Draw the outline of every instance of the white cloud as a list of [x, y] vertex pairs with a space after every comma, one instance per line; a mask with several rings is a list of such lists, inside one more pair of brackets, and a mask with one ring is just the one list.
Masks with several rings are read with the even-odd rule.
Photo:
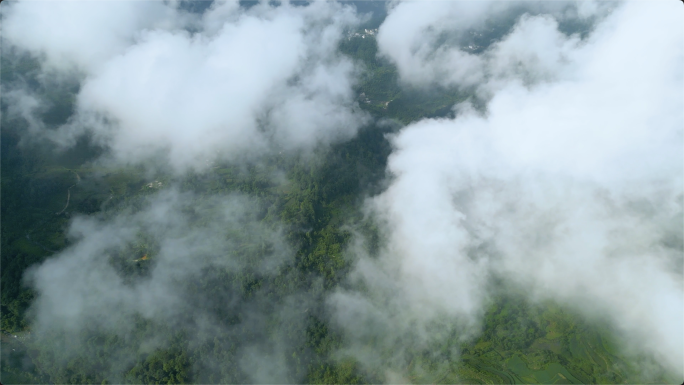
[[[37, 294], [30, 308], [31, 331], [43, 354], [59, 348], [59, 356], [54, 358], [55, 365], [67, 365], [68, 361], [79, 362], [79, 372], [102, 376], [119, 384], [137, 360], [158, 349], [168, 348], [177, 332], [184, 335], [183, 343], [192, 346], [210, 343], [217, 351], [203, 353], [203, 359], [194, 370], [194, 379], [207, 378], [207, 371], [219, 377], [227, 364], [221, 360], [234, 353], [239, 359], [232, 367], [232, 378], [268, 382], [300, 377], [286, 365], [289, 351], [300, 345], [306, 331], [300, 328], [306, 314], [293, 310], [292, 301], [303, 304], [310, 300], [306, 293], [283, 293], [275, 299], [273, 295], [272, 278], [283, 275], [282, 266], [291, 263], [294, 254], [277, 227], [259, 220], [259, 204], [253, 199], [239, 195], [199, 196], [170, 188], [139, 199], [116, 213], [74, 218], [69, 227], [70, 245], [41, 264], [32, 266], [24, 278]], [[83, 358], [91, 347], [109, 355], [106, 363], [93, 368], [92, 361]], [[117, 338], [117, 343], [93, 346], [92, 339], [102, 335]], [[243, 289], [250, 279], [259, 279], [259, 285], [246, 294]], [[280, 363], [270, 372], [259, 371], [259, 366]], [[281, 322], [277, 330], [267, 327], [266, 322]]]
[[[368, 202], [370, 208], [385, 225], [388, 241], [378, 260], [362, 258], [355, 273], [363, 284], [363, 293], [385, 293], [386, 298], [340, 290], [331, 302], [341, 318], [348, 306], [374, 308], [375, 317], [414, 321], [422, 329], [445, 314], [476, 324], [486, 303], [492, 275], [527, 287], [532, 299], [556, 299], [593, 316], [606, 317], [641, 350], [651, 353], [672, 373], [682, 373], [684, 357], [684, 302], [681, 266], [682, 256], [683, 174], [683, 94], [684, 42], [676, 3], [625, 3], [599, 23], [585, 41], [557, 33], [553, 14], [521, 18], [511, 34], [474, 59], [465, 58], [465, 66], [477, 59], [502, 76], [464, 76], [461, 57], [446, 55], [428, 61], [419, 48], [396, 62], [406, 81], [429, 86], [435, 79], [430, 69], [436, 68], [457, 85], [475, 84], [490, 93], [484, 116], [461, 104], [456, 118], [422, 120], [406, 127], [392, 139], [395, 148], [388, 162], [388, 171], [395, 177], [386, 191]], [[421, 4], [424, 14], [446, 15], [443, 2]], [[417, 42], [425, 34], [407, 27], [406, 41]], [[453, 27], [436, 24], [432, 35], [451, 31]], [[406, 331], [396, 324], [384, 333], [400, 335]], [[393, 11], [399, 13], [417, 5], [401, 5]], [[520, 63], [521, 71], [510, 71], [514, 62]], [[392, 12], [386, 23], [395, 22]], [[380, 32], [390, 33], [390, 24]], [[388, 284], [393, 290], [382, 291]]]
[[95, 68], [120, 53], [133, 43], [139, 32], [147, 29], [176, 27], [182, 19], [172, 7], [161, 1], [63, 1], [45, 2], [19, 1], [3, 6], [3, 38], [15, 45], [46, 56], [46, 66], [62, 70], [72, 69], [75, 65], [81, 70]]
[[[18, 2], [7, 11], [6, 39], [16, 46], [47, 57], [44, 67], [65, 71], [69, 62], [83, 74], [75, 114], [67, 125], [44, 134], [63, 145], [70, 145], [78, 135], [88, 131], [118, 162], [148, 164], [155, 160], [181, 172], [190, 169], [201, 170], [213, 159], [234, 160], [266, 153], [274, 146], [291, 150], [309, 150], [318, 145], [350, 138], [367, 119], [355, 103], [351, 88], [357, 72], [350, 60], [337, 52], [337, 43], [344, 29], [357, 23], [358, 19], [352, 8], [333, 3], [317, 2], [303, 8], [286, 4], [276, 7], [263, 3], [247, 9], [237, 7], [231, 2], [217, 4], [199, 20], [160, 2], [67, 3], [63, 6], [42, 8], [38, 3]], [[52, 31], [59, 29], [51, 12], [72, 12], [70, 27], [52, 37]], [[22, 30], [42, 20], [47, 24], [43, 28], [29, 31]]]
[[[566, 53], [579, 43], [576, 39], [568, 39], [556, 29], [558, 21], [589, 21], [603, 17], [610, 9], [610, 5], [593, 1], [577, 2], [491, 2], [445, 1], [433, 2], [428, 6], [411, 1], [398, 3], [392, 10], [378, 32], [379, 54], [396, 64], [401, 80], [409, 86], [428, 87], [441, 86], [482, 87], [484, 82], [490, 87], [494, 86], [493, 80], [517, 78], [527, 82], [535, 82], [553, 79], [562, 67]], [[519, 23], [503, 41], [489, 41], [499, 38], [510, 21], [521, 16], [529, 21]], [[484, 55], [475, 53], [487, 49]]]

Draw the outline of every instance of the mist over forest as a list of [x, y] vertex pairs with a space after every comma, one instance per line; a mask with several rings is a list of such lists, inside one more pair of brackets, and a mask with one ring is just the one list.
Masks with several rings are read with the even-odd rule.
[[4, 384], [225, 383], [541, 383], [680, 383], [684, 377], [684, 39], [681, 5], [674, 1], [216, 1], [54, 1], [6, 0], [0, 5], [1, 337], [0, 381]]

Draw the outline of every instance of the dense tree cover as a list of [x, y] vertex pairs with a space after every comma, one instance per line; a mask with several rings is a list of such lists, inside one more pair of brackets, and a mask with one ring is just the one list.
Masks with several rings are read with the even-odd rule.
[[503, 295], [490, 308], [485, 316], [482, 333], [479, 338], [463, 346], [462, 361], [458, 370], [461, 379], [470, 378], [476, 383], [612, 383], [649, 382], [664, 383], [675, 381], [659, 374], [650, 377], [642, 372], [643, 367], [635, 366], [634, 362], [641, 360], [641, 365], [654, 365], [653, 361], [643, 357], [637, 359], [633, 357], [628, 358], [618, 349], [619, 344], [609, 326], [601, 323], [589, 323], [569, 309], [564, 309], [553, 303], [532, 304], [523, 300], [520, 295]]
[[[382, 192], [387, 158], [392, 148], [387, 138], [397, 125], [373, 125], [363, 128], [354, 139], [311, 154], [275, 155], [257, 163], [216, 165], [210, 172], [177, 178], [160, 175], [164, 187], [174, 183], [183, 191], [193, 192], [198, 203], [214, 194], [242, 193], [259, 201], [259, 221], [269, 226], [280, 226], [296, 257], [270, 276], [249, 268], [237, 272], [226, 269], [203, 270], [200, 279], [182, 283], [184, 292], [201, 306], [212, 304], [209, 313], [223, 326], [211, 336], [193, 336], [198, 327], [192, 313], [177, 321], [181, 328], [140, 318], [124, 336], [85, 326], [77, 335], [53, 332], [38, 340], [31, 336], [27, 311], [36, 293], [21, 283], [24, 271], [70, 244], [64, 232], [74, 213], [113, 215], [125, 209], [134, 210], [158, 189], [140, 169], [102, 169], [86, 163], [100, 153], [85, 140], [67, 152], [56, 154], [36, 146], [19, 146], [22, 122], [8, 118], [3, 105], [2, 146], [2, 383], [108, 383], [107, 373], [115, 373], [123, 381], [133, 383], [247, 383], [251, 379], [241, 368], [241, 349], [247, 342], [279, 336], [285, 346], [288, 370], [281, 382], [336, 383], [377, 383], [383, 373], [368, 373], [352, 358], [335, 355], [344, 344], [343, 335], [332, 326], [322, 300], [325, 294], [342, 284], [354, 261], [344, 252], [351, 238], [350, 225], [362, 230], [370, 240], [371, 255], [381, 242], [377, 230], [360, 212], [365, 197]], [[425, 351], [415, 351], [402, 376], [414, 382], [453, 383], [596, 383], [666, 381], [670, 378], [642, 378], [635, 364], [620, 353], [608, 327], [586, 323], [570, 309], [562, 309], [553, 304], [531, 304], [511, 293], [497, 296], [484, 316], [481, 336], [465, 344], [454, 334]], [[357, 88], [360, 105], [374, 116], [406, 123], [428, 116], [450, 115], [452, 105], [469, 97], [466, 89], [413, 90], [399, 84], [395, 66], [376, 56], [378, 46], [373, 38], [351, 38], [341, 42], [340, 50], [364, 65], [367, 71]], [[154, 266], [154, 256], [160, 248], [150, 236], [142, 233], [137, 241], [112, 254], [110, 262], [129, 285], [144, 280]], [[234, 257], [248, 259], [268, 255], [271, 245], [256, 238], [244, 238]], [[43, 118], [56, 125], [70, 114], [72, 101], [55, 91], [55, 106]], [[275, 310], [296, 293], [307, 293], [307, 309], [292, 308], [306, 315], [289, 318]], [[30, 81], [32, 68], [29, 60], [20, 66], [2, 65], [2, 82], [15, 81], [19, 73]], [[254, 303], [273, 316], [260, 323], [245, 322]], [[138, 342], [164, 335], [160, 346], [141, 349]], [[76, 354], [64, 353], [75, 337], [84, 349]], [[283, 174], [288, 183], [274, 182], [274, 174]], [[69, 210], [62, 211], [70, 187]]]
[[[343, 249], [351, 234], [340, 225], [354, 220], [363, 196], [379, 189], [390, 147], [383, 136], [390, 128], [365, 127], [357, 138], [320, 153], [287, 158], [275, 157], [258, 164], [217, 166], [211, 173], [189, 175], [175, 182], [182, 190], [194, 192], [197, 199], [214, 194], [237, 192], [258, 198], [262, 210], [262, 221], [287, 227], [285, 238], [297, 249], [294, 263], [283, 267], [280, 276], [263, 277], [257, 272], [205, 271], [201, 280], [187, 283], [186, 292], [224, 305], [211, 310], [227, 326], [241, 323], [241, 315], [253, 300], [263, 306], [277, 303], [290, 294], [308, 290], [314, 297], [317, 290], [330, 290], [343, 278], [351, 262], [343, 256]], [[70, 169], [63, 159], [44, 157], [32, 149], [17, 146], [16, 131], [5, 128], [3, 144], [10, 149], [2, 155], [18, 159], [2, 165], [10, 170], [3, 174], [3, 299], [3, 330], [14, 333], [29, 331], [26, 311], [33, 298], [32, 290], [22, 285], [22, 274], [30, 266], [40, 262], [69, 243], [64, 234], [70, 213], [102, 213], [113, 216], [122, 209], [141, 205], [144, 198], [155, 192], [137, 170], [101, 170], [86, 165]], [[94, 330], [83, 330], [79, 336], [85, 349], [76, 356], [65, 358], [62, 348], [74, 337], [60, 334], [45, 336], [39, 342], [28, 337], [19, 347], [29, 365], [17, 366], [17, 360], [3, 361], [3, 373], [29, 376], [25, 381], [36, 382], [35, 377], [61, 383], [101, 383], [108, 372], [118, 372], [128, 382], [150, 383], [215, 382], [249, 382], [239, 368], [238, 348], [254, 333], [253, 339], [263, 338], [263, 330], [226, 331], [191, 347], [172, 328], [167, 332], [173, 343], [158, 351], [143, 353], [137, 352], [137, 343], [165, 326], [141, 320], [134, 333], [124, 338]], [[327, 330], [321, 310], [313, 307], [307, 325], [292, 325], [291, 358], [292, 378], [327, 381], [333, 376], [361, 382], [354, 362], [338, 364], [328, 357], [341, 341]], [[153, 265], [158, 246], [143, 235], [139, 240], [112, 257], [111, 262], [129, 284], [144, 278]], [[268, 245], [247, 243], [234, 257], [255, 258]], [[273, 181], [273, 172], [285, 172], [290, 182], [284, 186]], [[72, 193], [69, 208], [64, 214], [56, 215], [63, 207], [70, 185]], [[131, 262], [131, 255], [138, 259], [143, 255], [149, 256], [147, 261]], [[206, 361], [221, 361], [219, 372], [214, 363]], [[76, 174], [82, 181], [74, 186]], [[20, 162], [30, 157], [35, 163]], [[117, 363], [126, 363], [120, 368], [112, 367]], [[268, 296], [268, 301], [253, 298]]]
[[340, 43], [340, 50], [353, 57], [365, 68], [366, 72], [357, 88], [360, 106], [377, 115], [389, 117], [403, 123], [409, 123], [427, 117], [441, 117], [451, 115], [453, 104], [470, 99], [473, 103], [478, 104], [469, 89], [446, 88], [416, 89], [409, 87], [403, 87], [399, 82], [397, 70], [388, 60], [378, 55], [377, 41], [371, 35], [363, 37], [350, 37]]

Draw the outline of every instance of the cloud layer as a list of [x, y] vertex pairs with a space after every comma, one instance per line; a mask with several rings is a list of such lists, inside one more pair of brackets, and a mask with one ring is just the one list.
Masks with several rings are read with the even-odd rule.
[[[439, 87], [449, 86], [485, 88], [495, 86], [498, 82], [515, 78], [529, 83], [552, 79], [562, 71], [566, 55], [579, 43], [578, 38], [569, 39], [557, 29], [558, 23], [583, 25], [590, 25], [604, 17], [613, 7], [609, 4], [590, 1], [580, 2], [436, 2], [427, 7], [417, 2], [403, 2], [394, 7], [379, 30], [378, 41], [380, 54], [395, 63], [403, 82], [414, 87]], [[504, 41], [499, 40], [502, 34], [521, 16], [531, 19], [527, 22], [518, 23]]]
[[[181, 346], [213, 346], [214, 352], [203, 352], [204, 359], [193, 368], [196, 380], [212, 378], [214, 382], [253, 382], [296, 381], [301, 374], [295, 374], [286, 359], [303, 340], [305, 331], [299, 327], [307, 316], [292, 305], [305, 306], [312, 298], [280, 284], [278, 297], [272, 294], [275, 276], [285, 280], [284, 268], [292, 263], [294, 254], [277, 227], [259, 220], [260, 207], [254, 199], [239, 195], [200, 196], [169, 189], [142, 198], [115, 214], [75, 218], [69, 227], [70, 246], [28, 272], [25, 281], [36, 290], [37, 297], [31, 307], [32, 331], [45, 356], [51, 348], [60, 351], [56, 363], [65, 367], [78, 361], [79, 371], [105, 377], [114, 382], [124, 382], [123, 375], [139, 360], [156, 351], [178, 347], [176, 336], [183, 335]], [[110, 356], [103, 367], [93, 363], [103, 354]], [[270, 322], [279, 322], [280, 328], [267, 327]], [[104, 339], [118, 338], [114, 342], [104, 343]], [[264, 366], [271, 367], [269, 371], [257, 370]]]
[[[12, 45], [43, 57], [43, 70], [53, 75], [75, 71], [82, 76], [74, 114], [68, 123], [55, 130], [33, 129], [60, 143], [70, 146], [79, 135], [90, 133], [96, 142], [109, 150], [114, 161], [131, 163], [161, 163], [178, 171], [201, 170], [214, 160], [236, 160], [277, 150], [309, 150], [315, 146], [350, 138], [367, 119], [355, 103], [351, 88], [357, 72], [350, 60], [337, 52], [337, 43], [345, 29], [360, 22], [353, 8], [335, 3], [317, 2], [303, 8], [286, 3], [276, 7], [262, 3], [246, 9], [233, 2], [216, 3], [201, 16], [189, 14], [163, 2], [93, 2], [85, 4], [66, 2], [44, 4], [17, 2], [4, 10], [3, 38]], [[41, 100], [23, 104], [25, 110], [36, 109]], [[54, 15], [68, 15], [69, 28], [62, 28], [61, 21], [68, 18]], [[35, 96], [26, 91], [20, 96], [26, 101]]]
[[[387, 369], [385, 381], [398, 382], [407, 361], [406, 346], [417, 350], [455, 335], [465, 341], [480, 332], [480, 321], [496, 280], [525, 288], [532, 300], [555, 300], [612, 323], [638, 350], [653, 355], [673, 373], [684, 373], [683, 223], [684, 38], [675, 4], [630, 2], [617, 6], [588, 1], [577, 3], [394, 2], [377, 36], [379, 54], [395, 64], [404, 87], [470, 89], [485, 104], [482, 110], [465, 103], [454, 106], [454, 118], [421, 120], [401, 129], [391, 140], [394, 150], [388, 161], [388, 189], [367, 201], [367, 212], [380, 224], [385, 242], [377, 255], [360, 254], [349, 281], [327, 298], [334, 321], [348, 339], [340, 354], [354, 354], [365, 367]], [[40, 58], [40, 82], [78, 80], [74, 112], [66, 123], [52, 128], [37, 117], [49, 101], [22, 82], [9, 84], [4, 97], [13, 102], [9, 112], [29, 122], [30, 133], [67, 147], [86, 134], [105, 149], [111, 162], [172, 170], [175, 174], [207, 170], [216, 160], [238, 162], [277, 152], [298, 152], [351, 138], [370, 118], [358, 108], [352, 90], [359, 69], [336, 50], [345, 30], [361, 22], [352, 8], [333, 2], [314, 2], [307, 6], [258, 4], [247, 9], [236, 2], [217, 2], [202, 15], [184, 12], [172, 2], [20, 2], [3, 7], [3, 45]], [[38, 293], [32, 312], [35, 334], [63, 333], [65, 358], [83, 349], [82, 331], [116, 334], [141, 355], [167, 345], [165, 327], [186, 333], [188, 342], [200, 345], [221, 335], [220, 350], [231, 351], [241, 377], [219, 377], [222, 382], [280, 382], [303, 377], [291, 372], [292, 347], [305, 338], [303, 307], [320, 291], [315, 286], [308, 294], [293, 291], [274, 299], [266, 283], [248, 301], [238, 296], [254, 276], [272, 279], [295, 257], [278, 230], [257, 220], [257, 203], [243, 196], [199, 196], [171, 190], [154, 194], [116, 215], [73, 219], [70, 229], [72, 245], [29, 273], [27, 280]], [[213, 357], [195, 372], [226, 370], [224, 357]], [[159, 331], [136, 340], [138, 322], [158, 323]], [[107, 370], [120, 374], [136, 357], [116, 357]], [[210, 292], [212, 280], [236, 283], [221, 293]], [[449, 360], [457, 360], [458, 348], [451, 346]]]
[[[423, 120], [410, 125], [392, 138], [394, 149], [387, 168], [394, 178], [386, 191], [368, 202], [369, 209], [384, 226], [388, 241], [378, 257], [361, 257], [355, 273], [362, 291], [341, 290], [330, 300], [353, 342], [351, 352], [369, 349], [361, 329], [375, 323], [392, 327], [374, 329], [386, 338], [379, 346], [400, 356], [402, 349], [392, 350], [394, 340], [410, 334], [424, 342], [441, 338], [436, 333], [425, 333], [445, 316], [475, 328], [493, 287], [492, 280], [501, 278], [526, 288], [534, 300], [555, 299], [589, 315], [609, 319], [639, 350], [651, 353], [673, 373], [684, 372], [684, 302], [682, 276], [683, 125], [684, 41], [676, 3], [624, 3], [599, 22], [585, 39], [559, 32], [555, 13], [522, 16], [508, 35], [477, 55], [442, 46], [432, 47], [423, 38], [466, 29], [497, 12], [493, 5], [437, 2], [427, 4], [400, 3], [390, 13], [378, 36], [380, 51], [395, 61], [406, 83], [429, 86], [438, 81], [448, 86], [476, 86], [490, 92], [485, 112], [477, 112], [466, 103], [456, 106], [456, 118]], [[394, 28], [401, 24], [408, 44], [398, 47]], [[450, 24], [439, 22], [454, 14], [468, 21]], [[347, 317], [354, 309], [364, 316]], [[424, 55], [425, 48], [437, 53]]]
[[[142, 165], [169, 177], [208, 170], [217, 160], [240, 165], [274, 153], [305, 153], [329, 144], [350, 139], [370, 118], [358, 108], [352, 88], [359, 71], [350, 59], [338, 52], [338, 41], [362, 20], [352, 7], [332, 2], [315, 2], [306, 6], [260, 3], [246, 8], [236, 1], [216, 2], [202, 14], [187, 13], [175, 2], [47, 2], [17, 1], [2, 7], [3, 54], [12, 57], [27, 53], [40, 61], [36, 85], [21, 79], [2, 85], [9, 115], [29, 123], [26, 138], [48, 139], [59, 146], [70, 147], [85, 135], [104, 149], [106, 166]], [[300, 381], [305, 374], [292, 361], [308, 354], [305, 346], [307, 313], [303, 312], [319, 288], [311, 282], [304, 293], [292, 266], [295, 254], [274, 223], [260, 222], [258, 202], [243, 196], [182, 193], [172, 188], [122, 206], [118, 214], [75, 218], [68, 227], [72, 245], [27, 273], [26, 281], [37, 293], [31, 309], [32, 329], [45, 357], [53, 349], [58, 372], [77, 361], [79, 371], [104, 375], [113, 383], [132, 379], [121, 378], [137, 361], [139, 369], [148, 355], [177, 348], [178, 334], [185, 350], [200, 351], [203, 358], [192, 370], [195, 381], [230, 383], [247, 382], [264, 383]], [[76, 88], [73, 113], [64, 124], [47, 124], [41, 115], [54, 104], [45, 91], [70, 88]], [[97, 342], [96, 353], [91, 351], [94, 339], [118, 337], [114, 343]], [[102, 368], [97, 361], [102, 352], [111, 355]]]

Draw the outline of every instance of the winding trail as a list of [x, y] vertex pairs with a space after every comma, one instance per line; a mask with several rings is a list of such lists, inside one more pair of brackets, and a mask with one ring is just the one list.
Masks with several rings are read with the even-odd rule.
[[71, 171], [75, 174], [77, 179], [75, 184], [72, 185], [68, 188], [67, 193], [67, 199], [66, 203], [64, 207], [61, 211], [57, 212], [56, 215], [60, 215], [61, 214], [67, 209], [70, 202], [70, 192], [71, 188], [72, 188], [80, 183], [81, 179], [80, 175], [74, 171], [70, 170]]

